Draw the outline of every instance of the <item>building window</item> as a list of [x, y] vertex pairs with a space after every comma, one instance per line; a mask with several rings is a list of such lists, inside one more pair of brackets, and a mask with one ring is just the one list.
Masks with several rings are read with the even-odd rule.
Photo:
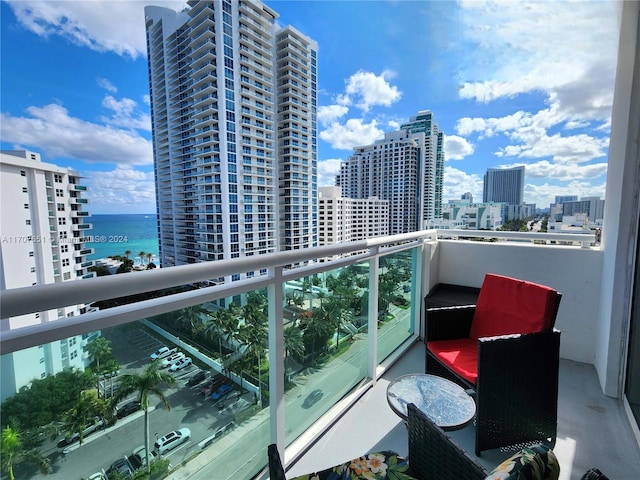
[[31, 225], [31, 221], [32, 220], [28, 219], [25, 221], [26, 225]]
[[27, 203], [25, 203], [24, 206], [25, 209], [29, 209], [29, 204]]
[[26, 171], [22, 170], [20, 172], [21, 176], [24, 176], [22, 177], [26, 176]]
[[31, 273], [35, 273], [35, 267], [30, 267], [30, 271]]
[[69, 272], [65, 272], [63, 275], [64, 280], [70, 280], [71, 278], [71, 273]]
[[69, 246], [66, 244], [60, 246], [61, 252], [62, 253], [67, 253], [68, 251]]
[[56, 197], [64, 197], [64, 190], [62, 189], [56, 189]]
[[32, 251], [29, 252], [29, 257], [34, 257], [34, 252]]
[[62, 266], [64, 267], [69, 266], [70, 262], [69, 263], [69, 259], [63, 259], [62, 262]]
[[27, 193], [28, 192], [27, 187], [23, 187], [22, 189], [23, 193]]
[[65, 211], [65, 204], [61, 203], [57, 203], [57, 211], [61, 212], [64, 211]]
[[57, 183], [62, 183], [63, 176], [60, 174], [54, 174], [54, 181]]
[[66, 225], [66, 218], [62, 217], [59, 217], [58, 220], [58, 225]]
[[40, 363], [44, 363], [45, 361], [44, 357], [41, 357], [40, 359]]

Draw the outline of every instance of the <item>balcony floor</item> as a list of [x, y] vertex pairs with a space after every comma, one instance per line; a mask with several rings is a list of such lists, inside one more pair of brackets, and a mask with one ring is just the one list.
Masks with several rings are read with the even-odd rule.
[[[630, 426], [621, 401], [602, 395], [594, 367], [590, 365], [561, 359], [560, 368], [558, 419], [558, 438], [554, 449], [561, 466], [560, 480], [579, 479], [589, 468], [597, 467], [613, 480], [636, 479], [640, 468], [640, 448]], [[360, 400], [289, 469], [287, 476], [292, 477], [341, 463], [369, 451], [384, 449], [394, 450], [407, 456], [407, 432], [402, 420], [392, 412], [386, 401], [386, 389], [390, 380], [402, 374], [424, 371], [424, 352], [422, 344], [418, 343], [409, 349]], [[473, 452], [474, 435], [472, 426], [449, 434], [469, 452]], [[493, 451], [483, 452], [480, 460], [490, 470], [513, 452]]]

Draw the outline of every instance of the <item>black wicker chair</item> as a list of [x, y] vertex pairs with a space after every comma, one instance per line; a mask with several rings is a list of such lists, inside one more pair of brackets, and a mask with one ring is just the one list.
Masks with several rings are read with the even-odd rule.
[[531, 446], [523, 449], [499, 465], [490, 472], [472, 456], [471, 456], [413, 404], [409, 404], [407, 425], [409, 438], [409, 465], [414, 475], [421, 480], [437, 479], [442, 480], [479, 480], [484, 479], [491, 474], [495, 475], [500, 472], [499, 478], [506, 479], [511, 478], [537, 480], [557, 480], [560, 472], [560, 467], [554, 452], [546, 446], [541, 444]]
[[[557, 432], [557, 406], [560, 332], [553, 328], [561, 299], [560, 293], [548, 287], [488, 273], [478, 296], [478, 311], [475, 305], [453, 307], [429, 308], [425, 298], [426, 322], [426, 372], [447, 378], [474, 392], [477, 406], [476, 423], [476, 454], [480, 455], [483, 450], [539, 442], [554, 446]], [[484, 329], [478, 325], [480, 315], [489, 319], [489, 337], [478, 333]], [[533, 324], [525, 317], [531, 313], [534, 318]], [[500, 322], [506, 323], [502, 332]]]

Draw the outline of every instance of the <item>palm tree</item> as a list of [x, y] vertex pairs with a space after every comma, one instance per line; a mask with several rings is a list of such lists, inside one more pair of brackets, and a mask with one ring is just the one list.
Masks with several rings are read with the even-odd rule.
[[196, 332], [201, 328], [203, 323], [202, 316], [209, 314], [209, 310], [204, 307], [204, 306], [200, 304], [181, 309], [177, 320], [183, 324], [183, 325], [188, 326], [192, 335]]
[[150, 451], [149, 436], [149, 396], [154, 395], [159, 398], [166, 410], [170, 410], [170, 404], [168, 399], [163, 392], [162, 385], [165, 384], [169, 386], [175, 385], [176, 381], [172, 375], [159, 369], [160, 361], [155, 361], [147, 366], [141, 374], [128, 374], [124, 375], [117, 395], [114, 401], [118, 402], [126, 397], [135, 391], [138, 399], [145, 414], [144, 427], [144, 443], [146, 450], [146, 467], [147, 473], [150, 473], [150, 463], [149, 455]]
[[14, 480], [13, 465], [22, 460], [37, 464], [43, 474], [51, 473], [51, 468], [49, 459], [45, 457], [35, 448], [29, 448], [28, 443], [24, 440], [23, 435], [18, 427], [6, 426], [2, 431], [0, 438], [0, 459], [3, 470], [7, 472], [8, 480]]
[[132, 253], [132, 251], [130, 250], [125, 250], [124, 255], [125, 253], [126, 258], [129, 259], [129, 257]]
[[304, 354], [305, 349], [302, 335], [302, 331], [297, 327], [293, 325], [290, 325], [285, 328], [283, 332], [283, 336], [285, 359], [291, 354], [300, 356]]
[[151, 263], [151, 262], [153, 258], [153, 254], [151, 253], [146, 253], [147, 263], [147, 264]]
[[[110, 345], [110, 341], [101, 336], [95, 338], [84, 347], [84, 351], [88, 353], [91, 357], [95, 359], [96, 363], [96, 371], [98, 374], [101, 373], [100, 365], [100, 361], [110, 357], [112, 353], [112, 349]], [[98, 388], [99, 386], [99, 376], [98, 378]]]
[[99, 404], [97, 394], [90, 391], [80, 393], [80, 397], [74, 406], [67, 413], [65, 417], [65, 430], [70, 435], [74, 435], [77, 431], [79, 434], [79, 444], [82, 445], [84, 438], [84, 431], [87, 425], [91, 423], [96, 415], [104, 410]]
[[220, 357], [223, 357], [222, 348], [222, 343], [223, 339], [228, 342], [233, 336], [237, 334], [239, 319], [237, 315], [236, 308], [232, 307], [233, 303], [228, 308], [209, 313], [211, 319], [206, 328], [206, 333], [211, 337], [214, 333], [218, 336], [219, 350]]
[[140, 264], [143, 265], [145, 256], [146, 256], [146, 252], [142, 251], [138, 252], [138, 254], [140, 258]]

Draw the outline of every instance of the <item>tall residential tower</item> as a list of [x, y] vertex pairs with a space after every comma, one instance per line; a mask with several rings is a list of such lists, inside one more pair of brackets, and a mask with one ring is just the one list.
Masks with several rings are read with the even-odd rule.
[[152, 118], [161, 266], [167, 266], [248, 256], [281, 250], [298, 249], [317, 245], [317, 63], [317, 44], [290, 25], [279, 29], [275, 11], [258, 0], [191, 1], [183, 12], [153, 6], [145, 8]]
[[[27, 151], [1, 151], [0, 156], [0, 230], [2, 234], [0, 245], [0, 290], [69, 281], [96, 276], [88, 270], [95, 263], [87, 258], [94, 251], [84, 246], [91, 224], [87, 221], [90, 215], [83, 207], [89, 202], [83, 195], [87, 188], [82, 183], [78, 172], [41, 161], [40, 154]], [[2, 356], [1, 370], [0, 401], [4, 400], [35, 379], [44, 378], [70, 368], [84, 368], [91, 360], [82, 349], [88, 340], [80, 335]], [[84, 304], [9, 318], [1, 323], [1, 332], [75, 316], [86, 311]]]
[[398, 131], [386, 133], [384, 139], [376, 141], [373, 145], [357, 147], [347, 161], [342, 163], [340, 172], [336, 178], [336, 185], [340, 186], [344, 197], [363, 199], [373, 197], [389, 201], [389, 234], [395, 234], [421, 230], [426, 227], [427, 221], [441, 215], [442, 187], [442, 174], [444, 161], [443, 136], [433, 119], [430, 111], [421, 111]]
[[519, 205], [523, 204], [523, 199], [525, 172], [525, 166], [523, 166], [506, 169], [496, 169], [492, 168], [488, 169], [484, 177], [483, 194], [483, 202], [500, 202], [511, 205]]

